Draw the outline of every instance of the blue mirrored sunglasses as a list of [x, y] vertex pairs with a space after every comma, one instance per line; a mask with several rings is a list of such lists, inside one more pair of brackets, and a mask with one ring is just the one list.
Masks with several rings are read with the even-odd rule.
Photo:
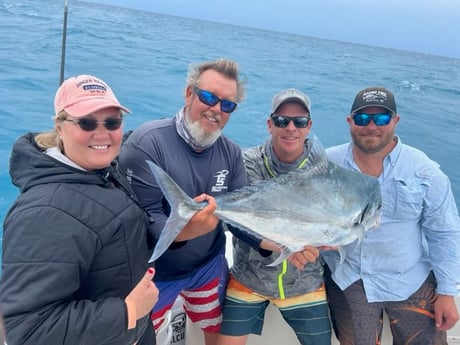
[[373, 120], [376, 126], [385, 126], [389, 124], [394, 115], [390, 113], [366, 114], [368, 113], [357, 113], [352, 116], [355, 125], [360, 126], [366, 126], [369, 124], [371, 120]]
[[103, 121], [98, 121], [94, 119], [90, 118], [84, 118], [76, 119], [66, 118], [61, 120], [71, 122], [72, 122], [80, 127], [84, 131], [94, 131], [99, 124], [103, 125], [107, 130], [112, 131], [119, 129], [121, 127], [123, 119], [121, 118], [107, 118]]
[[221, 111], [228, 113], [232, 112], [236, 109], [237, 105], [238, 104], [234, 102], [229, 100], [225, 100], [221, 99], [211, 92], [209, 91], [203, 90], [197, 87], [198, 86], [193, 86], [193, 89], [195, 93], [198, 97], [201, 102], [209, 106], [215, 106], [219, 101], [220, 103], [220, 107]]
[[295, 127], [298, 128], [306, 128], [308, 125], [310, 118], [309, 116], [305, 116], [291, 117], [279, 115], [272, 115], [271, 119], [275, 127], [284, 128], [288, 126], [291, 121], [292, 121]]

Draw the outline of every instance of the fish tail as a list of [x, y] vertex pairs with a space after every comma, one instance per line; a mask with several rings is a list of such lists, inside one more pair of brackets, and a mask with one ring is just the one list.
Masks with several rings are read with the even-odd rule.
[[[150, 168], [155, 178], [170, 206], [171, 210], [167, 220], [162, 230], [149, 262], [152, 262], [159, 258], [169, 247], [184, 227], [190, 220], [197, 210], [201, 208], [199, 204], [194, 201], [183, 191], [167, 173], [154, 163], [150, 161], [146, 161]], [[182, 207], [179, 214], [178, 206]]]

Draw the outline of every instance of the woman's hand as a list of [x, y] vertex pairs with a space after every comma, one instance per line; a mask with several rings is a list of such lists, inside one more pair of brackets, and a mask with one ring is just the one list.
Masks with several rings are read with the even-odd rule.
[[136, 327], [136, 321], [142, 318], [151, 312], [158, 299], [159, 292], [156, 286], [152, 280], [155, 273], [154, 268], [149, 268], [143, 277], [125, 299], [128, 312], [128, 330]]

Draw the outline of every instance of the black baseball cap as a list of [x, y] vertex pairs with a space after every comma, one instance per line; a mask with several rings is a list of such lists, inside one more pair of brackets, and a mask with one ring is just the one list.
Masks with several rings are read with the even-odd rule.
[[374, 87], [369, 87], [358, 92], [355, 98], [350, 112], [351, 114], [355, 113], [364, 108], [372, 106], [376, 106], [384, 108], [394, 114], [398, 113], [397, 112], [396, 104], [393, 93], [386, 88], [377, 86], [372, 86]]

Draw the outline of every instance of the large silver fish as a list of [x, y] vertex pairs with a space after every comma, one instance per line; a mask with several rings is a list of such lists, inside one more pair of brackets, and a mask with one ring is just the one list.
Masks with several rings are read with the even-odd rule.
[[[289, 173], [228, 193], [216, 196], [217, 208], [214, 214], [224, 221], [259, 238], [271, 240], [281, 246], [281, 255], [270, 265], [276, 265], [294, 252], [301, 250], [305, 245], [320, 246], [342, 246], [361, 239], [366, 231], [378, 226], [380, 218], [380, 209], [382, 204], [379, 184], [377, 179], [351, 170], [344, 169], [333, 163], [328, 161], [323, 147], [317, 137], [313, 138], [313, 146], [306, 166]], [[196, 211], [203, 207], [203, 203], [196, 203], [172, 180], [170, 176], [154, 163], [147, 161], [163, 193], [171, 206], [170, 215], [163, 229], [150, 260], [154, 261], [164, 253]]]

